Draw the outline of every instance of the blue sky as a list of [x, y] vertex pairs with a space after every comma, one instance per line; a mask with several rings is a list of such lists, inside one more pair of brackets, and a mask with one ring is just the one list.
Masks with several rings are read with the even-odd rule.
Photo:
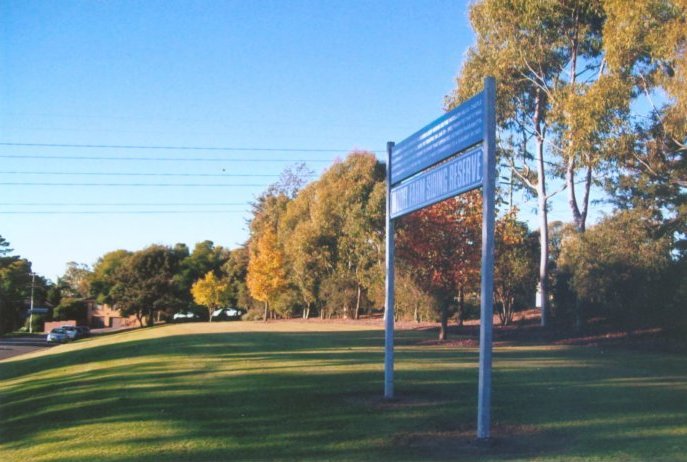
[[[10, 242], [16, 253], [32, 261], [37, 272], [53, 279], [62, 274], [68, 261], [93, 264], [103, 253], [120, 248], [136, 250], [152, 243], [194, 243], [207, 239], [231, 249], [246, 240], [247, 204], [295, 160], [304, 160], [317, 173], [352, 149], [374, 150], [382, 156], [387, 140], [401, 140], [443, 113], [443, 97], [451, 91], [465, 51], [473, 41], [467, 18], [467, 1], [58, 1], [4, 0], [0, 5], [0, 139], [0, 215], [0, 234]], [[19, 146], [6, 143], [20, 144], [242, 148], [236, 151]]]

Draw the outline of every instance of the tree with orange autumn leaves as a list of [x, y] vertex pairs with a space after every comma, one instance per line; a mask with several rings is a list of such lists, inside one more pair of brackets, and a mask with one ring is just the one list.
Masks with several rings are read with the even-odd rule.
[[[398, 229], [397, 249], [402, 270], [413, 277], [419, 285], [436, 299], [441, 323], [439, 339], [445, 341], [449, 315], [456, 310], [460, 324], [465, 313], [464, 300], [466, 293], [478, 291], [480, 282], [481, 254], [482, 198], [480, 191], [473, 191], [420, 210], [401, 219]], [[497, 311], [502, 324], [511, 323], [516, 299], [534, 285], [536, 274], [535, 258], [525, 225], [515, 220], [516, 211], [513, 210], [496, 220], [496, 239], [494, 281], [494, 292]]]
[[270, 302], [275, 300], [287, 286], [283, 253], [278, 245], [276, 235], [272, 229], [266, 228], [250, 248], [251, 255], [248, 266], [247, 281], [248, 288], [253, 298], [264, 303], [264, 321], [267, 320]]
[[460, 317], [465, 293], [475, 288], [479, 281], [480, 244], [481, 240], [480, 231], [482, 216], [480, 192], [471, 192], [452, 199], [446, 200], [415, 212], [401, 219], [397, 231], [397, 254], [401, 264], [425, 290], [435, 297], [438, 305], [441, 324], [439, 339], [445, 340], [448, 321], [452, 306], [456, 306]]

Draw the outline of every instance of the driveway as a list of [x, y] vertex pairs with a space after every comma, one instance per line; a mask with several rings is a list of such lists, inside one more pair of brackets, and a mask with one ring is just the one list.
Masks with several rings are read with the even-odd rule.
[[46, 341], [47, 334], [28, 334], [23, 336], [4, 337], [0, 337], [0, 361], [11, 357], [50, 347], [55, 346]]

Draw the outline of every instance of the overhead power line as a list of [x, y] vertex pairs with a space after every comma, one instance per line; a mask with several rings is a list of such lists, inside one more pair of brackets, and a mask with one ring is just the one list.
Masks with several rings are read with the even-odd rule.
[[218, 183], [56, 183], [34, 182], [0, 182], [0, 186], [49, 186], [72, 187], [265, 187], [265, 183], [236, 184]]
[[265, 163], [288, 162], [299, 163], [297, 162], [308, 163], [328, 163], [332, 161], [331, 159], [303, 159], [281, 158], [258, 159], [254, 158], [213, 158], [195, 157], [191, 158], [171, 157], [123, 157], [101, 156], [82, 156], [58, 155], [54, 156], [48, 155], [12, 155], [0, 154], [0, 158], [17, 159], [43, 159], [66, 160], [93, 160], [116, 161], [160, 161], [183, 162], [219, 162], [234, 163], [238, 162], [245, 163]]
[[125, 215], [130, 214], [135, 215], [168, 214], [225, 214], [248, 213], [250, 211], [242, 210], [142, 210], [140, 211], [0, 211], [0, 215]]
[[[277, 178], [279, 174], [245, 174], [223, 173], [168, 173], [146, 172], [66, 172], [44, 171], [0, 171], [0, 175], [29, 175], [82, 176], [130, 176], [153, 177], [232, 177], [254, 177]], [[309, 178], [315, 175], [308, 175]]]
[[170, 203], [148, 202], [126, 202], [114, 203], [92, 202], [11, 202], [0, 202], [0, 206], [28, 206], [26, 207], [41, 206], [49, 207], [58, 206], [73, 206], [96, 207], [110, 207], [149, 206], [160, 207], [173, 206], [180, 207], [187, 206], [191, 207], [202, 206], [245, 206], [249, 202], [222, 202], [204, 203], [200, 202], [194, 203], [185, 202], [187, 203], [178, 202]]
[[[0, 146], [46, 147], [55, 148], [78, 148], [101, 149], [123, 149], [178, 150], [217, 151], [240, 152], [300, 152], [323, 153], [327, 152], [332, 153], [344, 153], [352, 151], [353, 149], [312, 148], [308, 148], [248, 147], [232, 147], [210, 146], [172, 146], [150, 145], [120, 145], [98, 144], [69, 144], [47, 143], [24, 143], [0, 142]], [[375, 150], [374, 153], [382, 153], [387, 152], [384, 150]]]

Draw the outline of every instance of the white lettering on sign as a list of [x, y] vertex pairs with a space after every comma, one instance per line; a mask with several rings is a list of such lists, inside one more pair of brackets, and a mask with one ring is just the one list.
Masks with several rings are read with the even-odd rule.
[[448, 198], [476, 188], [482, 185], [483, 174], [482, 151], [481, 147], [456, 157], [430, 170], [425, 171], [413, 178], [391, 189], [391, 217], [395, 218]]

